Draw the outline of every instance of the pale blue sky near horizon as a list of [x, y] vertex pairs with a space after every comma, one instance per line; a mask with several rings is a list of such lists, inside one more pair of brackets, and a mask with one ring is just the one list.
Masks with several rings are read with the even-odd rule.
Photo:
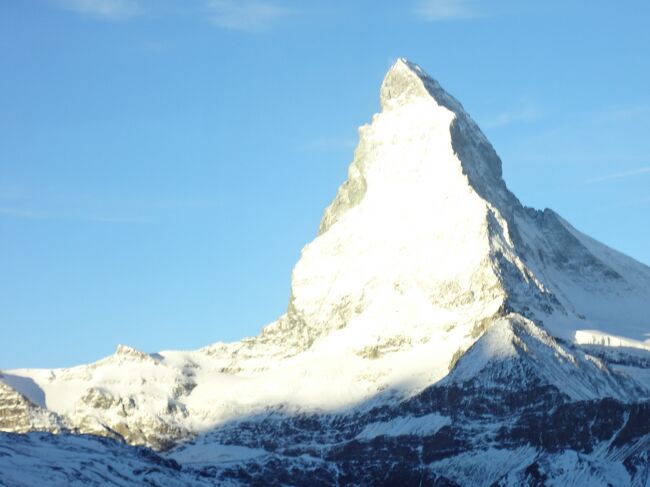
[[648, 265], [650, 259], [650, 3], [639, 1], [558, 1], [540, 2], [441, 0], [327, 2], [323, 0], [28, 0], [0, 2], [0, 332], [0, 368], [71, 366], [101, 359], [122, 343], [147, 351], [197, 348], [218, 341], [231, 341], [255, 334], [286, 310], [291, 271], [303, 246], [314, 238], [321, 215], [345, 178], [359, 128], [379, 110], [378, 89], [386, 71], [398, 56], [417, 62], [460, 101], [481, 126], [503, 160], [505, 182], [526, 206], [553, 208], [580, 230]]

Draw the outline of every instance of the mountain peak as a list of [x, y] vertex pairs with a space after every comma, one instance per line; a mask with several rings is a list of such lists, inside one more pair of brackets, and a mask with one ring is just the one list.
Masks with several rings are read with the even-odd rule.
[[464, 114], [464, 110], [461, 104], [441, 87], [441, 85], [418, 65], [404, 58], [398, 58], [388, 71], [382, 83], [380, 91], [380, 98], [382, 110], [404, 105], [417, 99], [432, 99], [439, 105], [448, 109], [457, 115]]
[[[449, 125], [441, 128], [450, 133], [450, 142], [463, 171], [478, 194], [507, 213], [509, 208], [520, 204], [507, 189], [502, 178], [502, 164], [494, 149], [476, 123], [465, 110], [460, 102], [451, 95], [433, 78], [418, 65], [404, 58], [398, 58], [388, 71], [381, 85], [380, 98], [382, 112], [391, 112], [408, 107], [421, 106], [422, 110], [416, 112], [418, 117], [428, 117], [434, 111], [451, 113], [451, 118], [439, 117], [441, 123]], [[413, 119], [415, 113], [408, 113], [405, 118]]]
[[398, 58], [387, 73], [383, 81], [380, 92], [380, 97], [382, 109], [385, 109], [391, 106], [403, 104], [414, 98], [429, 96], [421, 77], [427, 76], [418, 66], [403, 58]]
[[[582, 316], [590, 316], [590, 310], [565, 298], [575, 292], [560, 276], [570, 272], [574, 281], [586, 286], [590, 280], [601, 282], [623, 274], [605, 265], [609, 257], [600, 258], [551, 213], [526, 209], [508, 189], [502, 177], [502, 163], [492, 145], [462, 105], [416, 64], [400, 57], [388, 71], [380, 88], [382, 111], [359, 130], [359, 141], [347, 178], [321, 220], [318, 237], [305, 248], [292, 274], [292, 291], [287, 313], [274, 330], [290, 330], [299, 351], [309, 347], [317, 339], [341, 330], [365, 329], [358, 334], [373, 341], [392, 334], [413, 336], [414, 322], [404, 310], [412, 309], [414, 300], [421, 307], [417, 319], [433, 323], [439, 310], [481, 309], [479, 322], [509, 310], [546, 321], [561, 337], [570, 339]], [[620, 303], [612, 298], [609, 309], [619, 309]], [[404, 316], [404, 322], [392, 317], [387, 323], [385, 316]], [[614, 323], [616, 313], [607, 311]], [[417, 300], [428, 295], [426, 303]]]

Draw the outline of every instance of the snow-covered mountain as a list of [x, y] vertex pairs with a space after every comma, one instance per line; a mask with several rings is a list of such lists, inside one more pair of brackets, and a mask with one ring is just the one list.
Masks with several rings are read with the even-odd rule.
[[[44, 431], [56, 434], [0, 435], [0, 472], [11, 472], [11, 486], [56, 481], [92, 484], [94, 477], [70, 477], [83, 450], [99, 474], [126, 484], [142, 482], [141, 469], [158, 468], [160, 485], [250, 484], [313, 485], [423, 484], [440, 485], [650, 485], [650, 268], [582, 234], [551, 210], [539, 211], [522, 206], [503, 181], [499, 156], [461, 105], [415, 64], [400, 59], [390, 68], [381, 87], [381, 112], [359, 130], [360, 138], [348, 176], [321, 221], [318, 236], [305, 247], [292, 275], [292, 292], [286, 313], [255, 337], [228, 344], [218, 343], [196, 351], [166, 351], [148, 354], [120, 345], [115, 354], [95, 363], [67, 369], [3, 371], [0, 380], [0, 430], [17, 433]], [[51, 455], [69, 458], [55, 474], [43, 467], [21, 482], [24, 465], [40, 464]], [[141, 445], [160, 451], [156, 453], [128, 445]], [[115, 440], [104, 440], [79, 434], [106, 436]], [[120, 456], [119, 465], [105, 459]], [[164, 467], [142, 466], [149, 461]]]

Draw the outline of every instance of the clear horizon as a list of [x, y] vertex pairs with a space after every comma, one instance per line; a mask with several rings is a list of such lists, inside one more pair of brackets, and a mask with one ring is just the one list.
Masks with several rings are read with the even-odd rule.
[[356, 130], [379, 110], [379, 85], [395, 58], [405, 57], [421, 66], [465, 106], [501, 155], [506, 184], [524, 204], [540, 209], [550, 207], [584, 233], [648, 265], [650, 261], [650, 138], [646, 137], [650, 121], [650, 35], [645, 24], [650, 8], [645, 2], [554, 2], [523, 6], [513, 1], [418, 0], [400, 3], [360, 1], [348, 6], [319, 1], [29, 0], [0, 5], [0, 253], [2, 272], [0, 283], [0, 369], [70, 366], [94, 361], [112, 353], [119, 342], [147, 352], [194, 348], [253, 335], [284, 312], [289, 296], [290, 274], [303, 246], [314, 238], [322, 213], [344, 180], [356, 142]]

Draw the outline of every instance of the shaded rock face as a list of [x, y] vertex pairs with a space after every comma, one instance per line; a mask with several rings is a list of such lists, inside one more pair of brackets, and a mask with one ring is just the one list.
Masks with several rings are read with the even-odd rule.
[[[650, 481], [650, 269], [583, 235], [553, 211], [525, 208], [504, 184], [500, 157], [460, 103], [419, 67], [401, 58], [387, 73], [380, 90], [381, 112], [359, 130], [360, 140], [346, 179], [322, 218], [317, 237], [305, 247], [292, 274], [291, 295], [286, 313], [255, 337], [228, 344], [218, 343], [197, 351], [168, 351], [150, 354], [122, 345], [109, 357], [89, 365], [67, 369], [11, 371], [0, 377], [0, 430], [16, 432], [45, 431], [61, 435], [0, 436], [0, 473], [13, 472], [12, 485], [40, 485], [55, 481], [90, 485], [103, 483], [177, 485], [647, 485]], [[18, 465], [39, 464], [42, 455], [64, 459], [60, 467], [48, 464], [21, 480]], [[81, 432], [110, 438], [83, 437]]]

